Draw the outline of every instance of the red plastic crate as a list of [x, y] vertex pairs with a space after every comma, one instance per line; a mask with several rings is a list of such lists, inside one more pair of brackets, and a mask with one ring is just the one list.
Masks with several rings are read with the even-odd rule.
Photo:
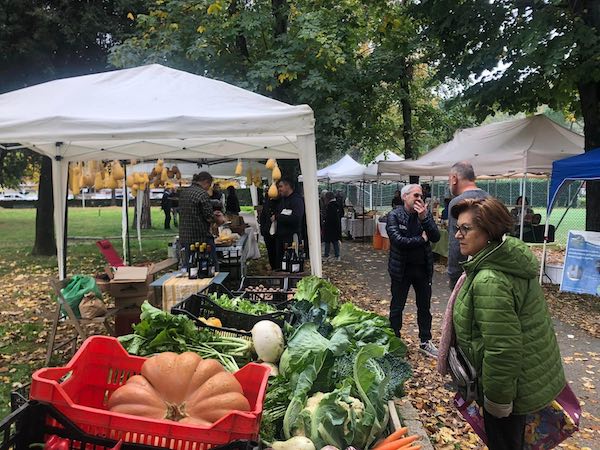
[[250, 404], [251, 412], [231, 412], [209, 427], [185, 425], [173, 421], [149, 419], [131, 415], [111, 412], [107, 410], [108, 399], [115, 390], [126, 382], [128, 378], [139, 373], [146, 358], [129, 355], [115, 338], [103, 336], [94, 336], [87, 339], [65, 367], [39, 369], [32, 375], [30, 398], [51, 404], [88, 434], [129, 442], [181, 450], [204, 450], [239, 439], [256, 440], [258, 436], [264, 398], [270, 369], [261, 365], [252, 363], [248, 364], [234, 374]]

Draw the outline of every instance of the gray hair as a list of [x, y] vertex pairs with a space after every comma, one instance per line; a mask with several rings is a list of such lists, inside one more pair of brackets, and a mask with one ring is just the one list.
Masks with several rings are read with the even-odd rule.
[[473, 167], [471, 163], [467, 161], [461, 161], [454, 164], [451, 169], [451, 173], [456, 174], [459, 179], [464, 179], [470, 181], [475, 181], [476, 177], [475, 178], [475, 173]]
[[401, 197], [403, 198], [407, 195], [415, 188], [420, 188], [422, 187], [418, 184], [407, 184], [409, 185], [405, 185], [401, 190]]

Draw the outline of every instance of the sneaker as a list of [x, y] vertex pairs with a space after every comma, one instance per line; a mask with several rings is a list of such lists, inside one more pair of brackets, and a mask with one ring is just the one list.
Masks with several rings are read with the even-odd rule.
[[430, 339], [429, 341], [422, 342], [419, 347], [419, 350], [426, 355], [433, 358], [437, 358], [438, 354], [438, 350], [434, 344], [433, 344]]
[[337, 262], [341, 261], [341, 257], [340, 256], [336, 256], [338, 257], [335, 257], [335, 261], [339, 261]]

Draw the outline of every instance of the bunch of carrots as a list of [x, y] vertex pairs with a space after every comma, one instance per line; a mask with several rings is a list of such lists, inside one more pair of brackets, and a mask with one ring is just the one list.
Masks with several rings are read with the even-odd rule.
[[398, 429], [374, 447], [373, 450], [420, 450], [422, 446], [418, 445], [412, 445], [413, 442], [419, 439], [419, 436], [415, 435], [404, 437], [408, 433], [408, 428], [404, 427]]

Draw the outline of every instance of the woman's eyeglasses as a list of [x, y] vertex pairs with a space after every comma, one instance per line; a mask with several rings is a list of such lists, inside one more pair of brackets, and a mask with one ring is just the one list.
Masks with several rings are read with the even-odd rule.
[[475, 227], [467, 225], [466, 225], [462, 224], [464, 225], [456, 226], [455, 227], [455, 232], [459, 233], [463, 238], [466, 237], [467, 233], [473, 229]]

